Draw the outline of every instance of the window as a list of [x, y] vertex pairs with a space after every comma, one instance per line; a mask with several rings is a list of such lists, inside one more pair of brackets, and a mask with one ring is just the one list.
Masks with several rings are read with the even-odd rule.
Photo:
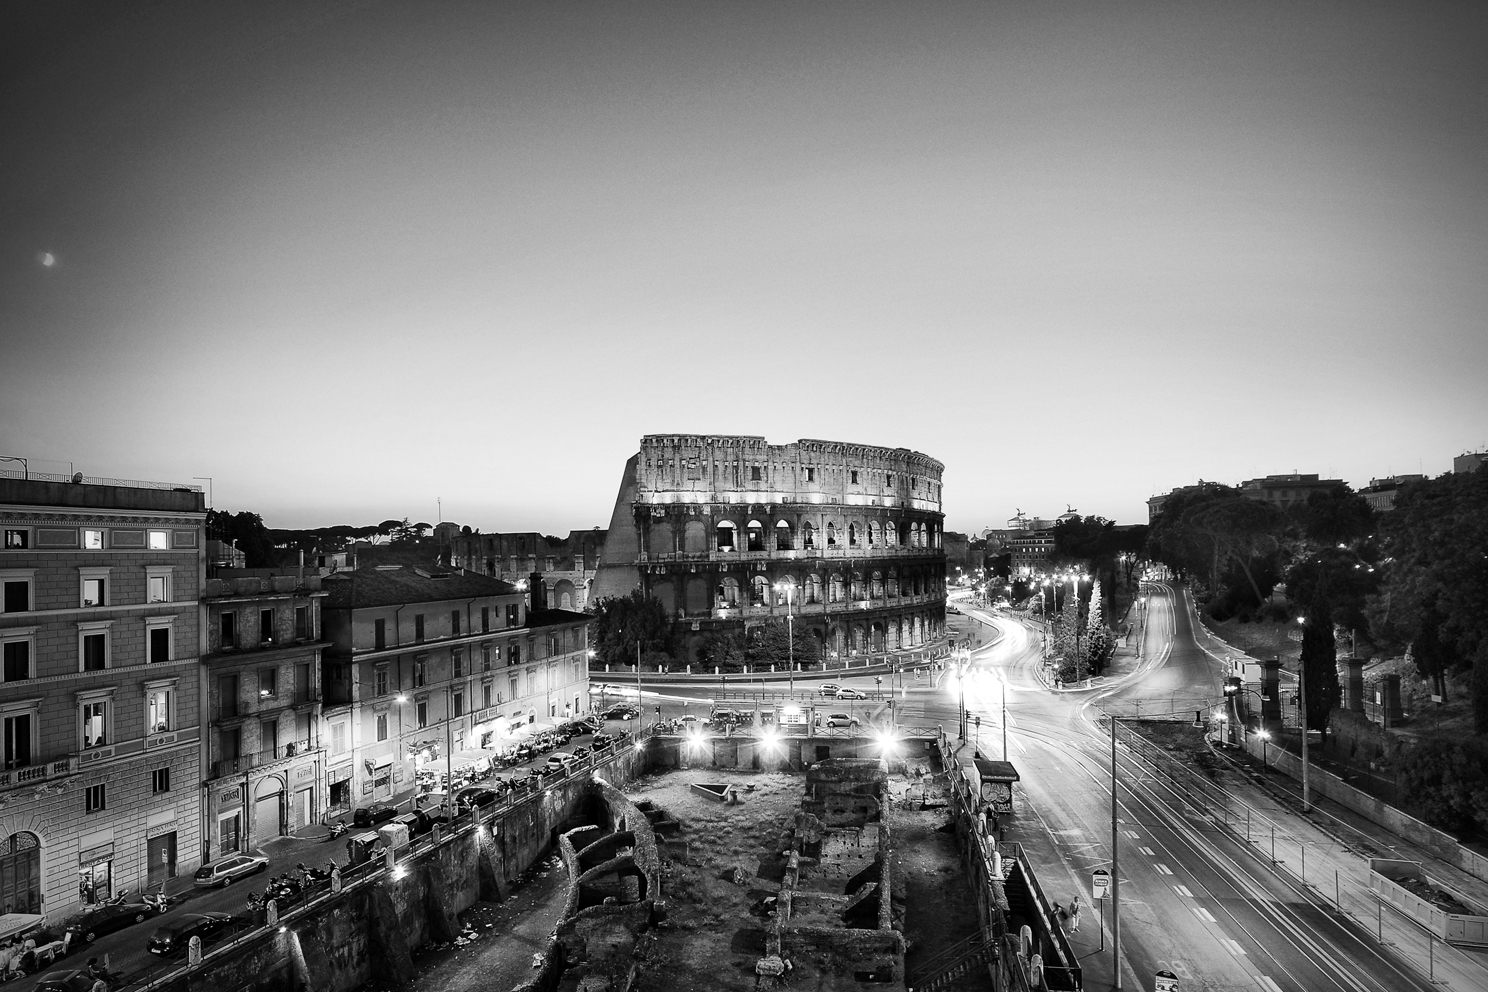
[[892, 487], [894, 484], [894, 473], [888, 473], [886, 477], [886, 482], [887, 486]]
[[463, 651], [456, 650], [451, 652], [452, 656], [453, 677], [457, 678], [465, 676], [464, 659]]
[[374, 650], [384, 650], [386, 646], [386, 619], [376, 619], [374, 622]]
[[147, 654], [148, 663], [160, 663], [170, 661], [172, 652], [172, 626], [170, 620], [160, 621], [146, 618]]
[[108, 635], [106, 627], [95, 625], [80, 625], [80, 671], [102, 671], [108, 667]]
[[81, 703], [82, 737], [82, 748], [87, 749], [105, 746], [107, 742], [108, 704], [107, 700], [96, 700]]
[[3, 547], [7, 550], [23, 550], [30, 548], [30, 529], [14, 528], [8, 528], [4, 530]]
[[509, 676], [509, 697], [514, 700], [518, 697], [519, 693], [518, 686], [518, 679], [516, 675]]
[[520, 625], [520, 605], [515, 603], [506, 605], [506, 626], [511, 627]]
[[376, 715], [376, 740], [380, 742], [388, 740], [388, 715], [385, 713], [380, 713]]
[[170, 769], [167, 767], [152, 770], [151, 774], [152, 792], [156, 794], [164, 793], [170, 791]]
[[277, 720], [260, 721], [259, 747], [260, 751], [278, 758], [278, 725]]
[[456, 717], [461, 717], [465, 715], [465, 697], [463, 691], [457, 690], [452, 694], [453, 706], [453, 715]]
[[816, 481], [816, 471], [814, 467], [807, 467], [806, 471], [807, 475], [807, 482], [812, 483]]
[[461, 633], [461, 613], [458, 609], [451, 611], [451, 632], [452, 636], [459, 636]]
[[109, 568], [88, 567], [79, 569], [80, 583], [80, 604], [85, 607], [94, 607], [108, 605], [107, 597]]
[[482, 672], [490, 672], [492, 665], [492, 646], [488, 643], [481, 645], [482, 661]]
[[425, 619], [423, 614], [417, 614], [414, 616], [415, 630], [415, 643], [422, 643], [425, 638], [425, 626], [424, 621]]
[[482, 606], [481, 611], [481, 628], [482, 632], [489, 632], [490, 628], [490, 608]]
[[85, 813], [92, 813], [106, 809], [106, 786], [101, 783], [88, 787], [85, 791]]
[[760, 467], [756, 465], [757, 466], [751, 466], [751, 481], [761, 481], [761, 471]]
[[413, 687], [422, 687], [426, 684], [427, 670], [427, 662], [423, 660], [415, 660], [413, 668]]
[[151, 603], [169, 602], [171, 598], [171, 577], [167, 575], [152, 574], [147, 577], [147, 601]]
[[521, 646], [517, 643], [512, 643], [508, 645], [507, 656], [507, 661], [508, 665], [521, 664]]
[[259, 670], [259, 698], [271, 698], [277, 696], [277, 687], [276, 680], [277, 670], [273, 668], [264, 668]]
[[146, 734], [168, 733], [173, 727], [173, 707], [174, 683], [146, 684]]
[[237, 673], [219, 675], [218, 685], [219, 701], [219, 716], [228, 718], [238, 716], [240, 712], [239, 689], [239, 679]]
[[294, 609], [294, 620], [295, 626], [294, 637], [298, 640], [304, 640], [313, 636], [310, 627], [310, 612], [308, 607], [300, 606]]
[[331, 724], [331, 754], [338, 755], [345, 753], [348, 749], [347, 736], [347, 725], [343, 723]]
[[851, 470], [850, 475], [850, 483], [856, 485], [859, 481], [859, 474], [857, 470]]
[[220, 644], [223, 649], [235, 648], [237, 639], [235, 614], [231, 612], [225, 612], [220, 615]]
[[387, 667], [380, 667], [376, 669], [374, 679], [374, 693], [378, 696], [386, 696], [389, 692], [389, 673]]
[[0, 604], [0, 611], [7, 613], [19, 613], [31, 611], [31, 573], [12, 572], [0, 573], [0, 582], [3, 582], [3, 604]]
[[150, 550], [165, 550], [169, 549], [169, 532], [162, 530], [152, 530], [148, 532], [148, 546]]
[[526, 672], [527, 695], [535, 694], [538, 690], [538, 687], [536, 675], [536, 671], [529, 668]]
[[[38, 724], [38, 712], [33, 708], [22, 708], [22, 704], [12, 704], [12, 708], [4, 718], [3, 724], [4, 734], [4, 756], [5, 768], [10, 769], [31, 765], [33, 750], [33, 730]], [[35, 707], [38, 703], [29, 703], [25, 707]]]
[[274, 610], [270, 609], [260, 610], [259, 633], [259, 640], [260, 644], [270, 643], [274, 640], [275, 628]]
[[85, 529], [83, 532], [83, 548], [86, 550], [101, 550], [103, 547], [103, 530]]
[[489, 681], [482, 684], [482, 708], [490, 708], [493, 704], [493, 685]]
[[428, 727], [428, 703], [426, 699], [421, 699], [416, 702], [415, 708], [416, 726], [421, 729]]
[[32, 675], [30, 664], [35, 628], [13, 628], [0, 631], [0, 655], [3, 655], [3, 670], [0, 670], [5, 683], [30, 679]]

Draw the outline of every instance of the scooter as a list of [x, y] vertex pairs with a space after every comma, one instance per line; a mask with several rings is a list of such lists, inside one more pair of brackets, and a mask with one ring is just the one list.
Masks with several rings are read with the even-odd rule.
[[119, 890], [119, 892], [113, 897], [104, 901], [101, 905], [110, 906], [120, 905], [123, 904], [129, 891], [127, 887]]
[[334, 840], [345, 834], [348, 829], [343, 820], [339, 820], [334, 823], [330, 824], [328, 828], [329, 832], [326, 840]]
[[146, 893], [142, 898], [142, 902], [147, 906], [153, 909], [158, 913], [163, 913], [167, 912], [174, 902], [173, 898], [165, 894], [163, 891], [153, 895]]

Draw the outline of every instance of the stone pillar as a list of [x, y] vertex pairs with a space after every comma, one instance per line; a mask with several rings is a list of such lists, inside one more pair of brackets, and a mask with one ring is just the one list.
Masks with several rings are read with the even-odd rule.
[[1262, 704], [1262, 724], [1269, 729], [1281, 726], [1280, 683], [1279, 677], [1280, 667], [1279, 658], [1274, 657], [1262, 662], [1262, 670], [1261, 693], [1263, 697]]
[[1364, 663], [1362, 659], [1351, 657], [1345, 660], [1348, 667], [1348, 674], [1346, 688], [1346, 708], [1350, 711], [1360, 714], [1364, 714], [1364, 692], [1363, 669]]
[[1395, 726], [1403, 719], [1403, 711], [1401, 703], [1400, 678], [1398, 674], [1385, 675], [1382, 686], [1382, 701], [1386, 727]]

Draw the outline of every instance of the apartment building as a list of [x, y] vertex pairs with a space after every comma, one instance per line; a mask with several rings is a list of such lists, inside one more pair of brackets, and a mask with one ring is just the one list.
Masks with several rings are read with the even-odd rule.
[[57, 919], [127, 887], [136, 892], [193, 870], [200, 861], [200, 735], [197, 667], [202, 650], [199, 603], [205, 572], [203, 495], [198, 487], [174, 484], [0, 472], [0, 650], [3, 654], [0, 708], [4, 738], [4, 769], [0, 773], [0, 903], [6, 912], [45, 913]]

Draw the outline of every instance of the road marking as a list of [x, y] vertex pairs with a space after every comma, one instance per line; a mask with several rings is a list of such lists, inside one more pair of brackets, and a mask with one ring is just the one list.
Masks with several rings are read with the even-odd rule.
[[1244, 949], [1236, 940], [1229, 938], [1221, 938], [1222, 942], [1227, 946], [1233, 955], [1240, 956], [1247, 956]]
[[1139, 847], [1139, 851], [1145, 855], [1150, 857], [1155, 856], [1155, 852], [1151, 847]]
[[1130, 830], [1123, 831], [1129, 838], [1134, 839], [1141, 839], [1141, 836], [1138, 832]]
[[1185, 885], [1177, 885], [1172, 888], [1180, 895], [1187, 898], [1192, 898], [1193, 894]]
[[1202, 907], [1194, 907], [1193, 911], [1196, 916], [1202, 920], [1213, 923], [1217, 922], [1216, 918], [1206, 909]]
[[1154, 868], [1160, 873], [1166, 875], [1173, 875], [1172, 870], [1162, 863], [1155, 863]]
[[1280, 986], [1268, 976], [1260, 975], [1257, 980], [1267, 992], [1282, 992]]

